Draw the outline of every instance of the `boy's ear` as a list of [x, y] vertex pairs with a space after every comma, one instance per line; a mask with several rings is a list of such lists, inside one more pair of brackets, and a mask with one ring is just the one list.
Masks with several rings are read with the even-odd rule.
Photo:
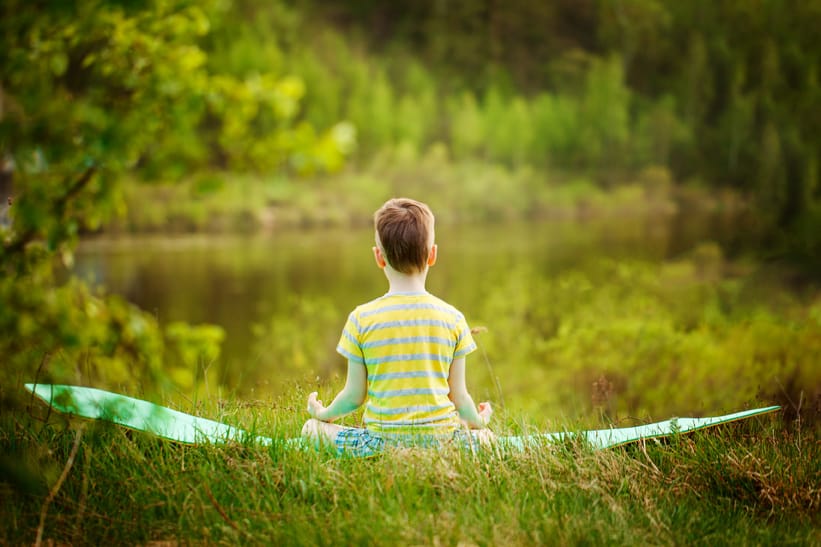
[[429, 267], [434, 265], [436, 262], [438, 250], [438, 248], [436, 244], [434, 244], [431, 248], [428, 258], [428, 259], [427, 263]]
[[381, 250], [377, 245], [372, 248], [377, 266], [381, 269], [384, 269], [387, 265], [386, 261], [383, 256]]

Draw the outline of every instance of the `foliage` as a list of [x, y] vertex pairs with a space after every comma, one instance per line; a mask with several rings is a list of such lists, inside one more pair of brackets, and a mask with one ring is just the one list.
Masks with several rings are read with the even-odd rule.
[[[482, 339], [485, 352], [493, 358], [495, 371], [504, 371], [503, 390], [517, 394], [515, 408], [535, 413], [550, 413], [554, 408], [575, 409], [583, 414], [596, 408], [614, 420], [635, 416], [656, 418], [688, 410], [708, 413], [743, 406], [762, 399], [788, 405], [818, 396], [821, 380], [815, 358], [821, 350], [817, 313], [819, 298], [810, 296], [806, 305], [796, 301], [768, 302], [754, 277], [722, 278], [725, 262], [717, 246], [699, 247], [690, 258], [655, 267], [638, 262], [601, 261], [584, 272], [573, 270], [549, 281], [522, 266], [504, 279], [486, 280], [502, 287], [496, 290], [486, 289], [488, 297], [477, 311], [475, 320], [491, 329]], [[489, 385], [492, 381], [477, 367], [479, 385]]]
[[59, 261], [70, 267], [73, 246], [81, 229], [96, 229], [102, 220], [123, 206], [117, 183], [118, 174], [137, 163], [168, 121], [163, 117], [176, 115], [175, 102], [204, 88], [206, 76], [202, 70], [203, 54], [191, 45], [208, 27], [199, 8], [185, 8], [162, 2], [145, 11], [112, 4], [91, 3], [70, 7], [52, 6], [44, 11], [12, 2], [3, 7], [2, 88], [3, 116], [0, 120], [0, 148], [5, 159], [13, 164], [15, 197], [11, 212], [13, 224], [4, 230], [0, 258], [4, 332], [3, 354], [11, 357], [11, 371], [27, 371], [30, 376], [38, 355], [56, 356], [61, 366], [48, 368], [48, 376], [64, 377], [82, 362], [81, 356], [121, 382], [137, 371], [156, 372], [163, 343], [152, 318], [116, 299], [94, 296], [77, 280], [60, 286], [54, 273]]
[[306, 122], [296, 120], [305, 85], [297, 78], [269, 72], [234, 77], [210, 66], [201, 44], [211, 25], [223, 12], [222, 2], [193, 3], [170, 0], [136, 2], [98, 1], [77, 4], [4, 2], [0, 14], [0, 150], [5, 175], [12, 176], [14, 199], [0, 228], [0, 320], [4, 332], [0, 352], [11, 362], [8, 371], [33, 373], [35, 365], [47, 356], [61, 362], [48, 373], [63, 378], [82, 358], [122, 381], [122, 371], [153, 371], [162, 356], [162, 338], [153, 319], [121, 301], [94, 294], [76, 280], [61, 285], [55, 269], [72, 265], [72, 250], [80, 233], [96, 229], [113, 214], [121, 214], [126, 207], [121, 182], [124, 174], [135, 171], [147, 175], [213, 164], [218, 159], [227, 166], [270, 170], [287, 164], [295, 173], [337, 169], [355, 142], [352, 129], [342, 124], [320, 134]]
[[174, 383], [182, 389], [190, 391], [197, 379], [200, 370], [206, 370], [219, 358], [221, 350], [221, 344], [225, 336], [224, 328], [214, 325], [205, 325], [193, 326], [183, 322], [172, 322], [165, 327], [166, 338], [171, 346], [170, 356], [171, 363], [177, 363], [176, 367], [166, 367], [166, 372]]

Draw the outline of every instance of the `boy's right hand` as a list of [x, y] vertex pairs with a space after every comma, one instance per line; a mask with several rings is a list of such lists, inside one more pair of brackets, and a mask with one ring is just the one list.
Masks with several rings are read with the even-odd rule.
[[490, 402], [480, 402], [478, 405], [478, 413], [484, 422], [485, 426], [489, 423], [491, 416], [493, 412]]
[[320, 414], [325, 408], [322, 401], [318, 400], [318, 392], [313, 392], [309, 394], [308, 399], [307, 411], [311, 417], [317, 419], [321, 420]]

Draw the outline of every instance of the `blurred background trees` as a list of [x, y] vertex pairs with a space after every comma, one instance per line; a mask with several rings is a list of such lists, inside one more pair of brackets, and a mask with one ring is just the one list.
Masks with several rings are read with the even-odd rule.
[[[731, 187], [755, 197], [762, 221], [770, 227], [797, 229], [804, 236], [821, 231], [818, 214], [821, 101], [819, 82], [821, 41], [816, 30], [821, 22], [821, 1], [737, 0], [719, 3], [666, 0], [458, 1], [424, 0], [410, 4], [363, 0], [329, 3], [299, 0], [292, 4], [310, 23], [324, 30], [330, 24], [347, 39], [315, 37], [305, 47], [315, 56], [323, 56], [306, 76], [309, 90], [335, 86], [339, 93], [371, 98], [370, 102], [353, 98], [347, 104], [371, 106], [367, 111], [341, 107], [328, 112], [351, 120], [359, 127], [365, 151], [404, 139], [424, 148], [433, 141], [447, 142], [456, 156], [477, 155], [508, 163], [524, 162], [540, 167], [594, 170], [606, 181], [609, 171], [660, 165], [670, 168], [676, 180], [698, 179], [710, 187]], [[373, 84], [364, 89], [339, 72], [368, 72], [368, 68], [352, 69], [363, 61], [363, 49]], [[414, 111], [427, 127], [402, 132], [404, 111]], [[323, 98], [309, 92], [308, 104]], [[392, 130], [383, 129], [388, 120], [395, 122]]]

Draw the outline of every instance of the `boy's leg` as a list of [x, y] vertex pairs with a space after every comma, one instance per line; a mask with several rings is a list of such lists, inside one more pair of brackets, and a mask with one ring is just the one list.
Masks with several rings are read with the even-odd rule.
[[301, 432], [302, 436], [313, 440], [317, 442], [321, 442], [328, 443], [333, 445], [335, 443], [338, 433], [344, 428], [341, 426], [321, 421], [311, 418], [304, 425]]

